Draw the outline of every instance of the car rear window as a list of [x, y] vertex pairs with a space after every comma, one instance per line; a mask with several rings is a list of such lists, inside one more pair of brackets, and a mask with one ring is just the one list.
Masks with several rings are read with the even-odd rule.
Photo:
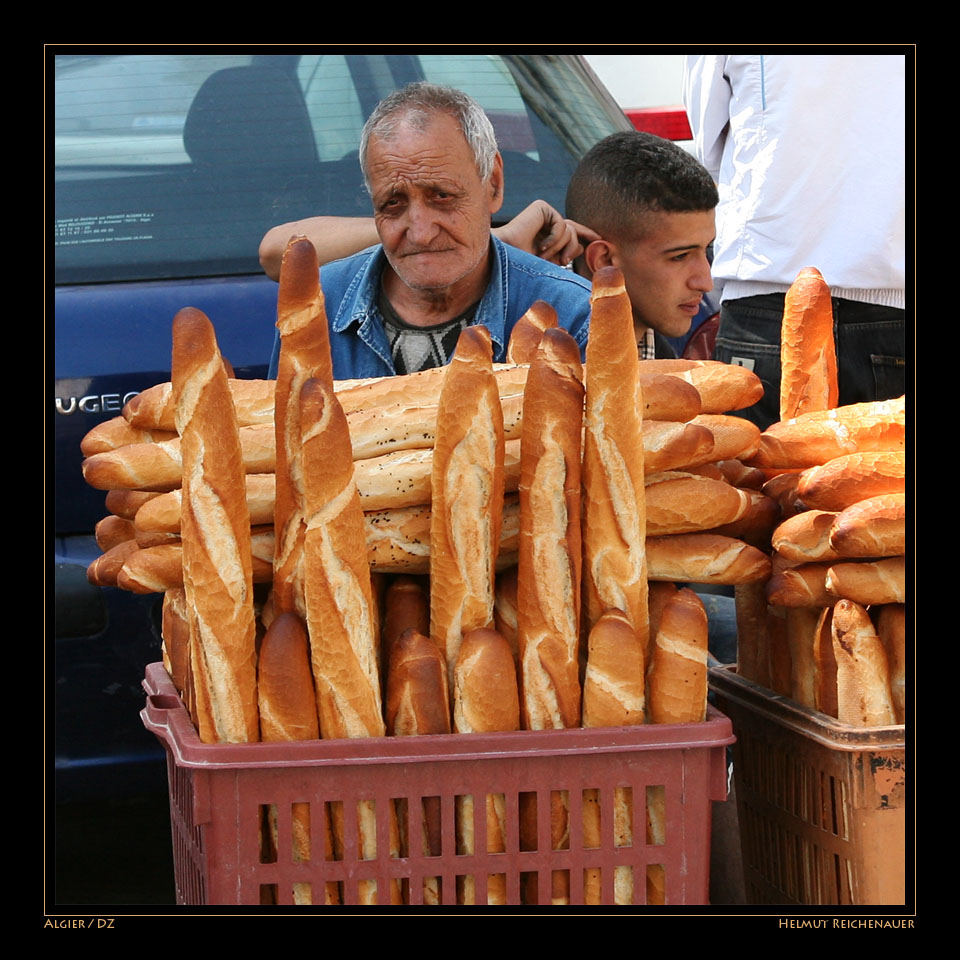
[[408, 82], [423, 79], [450, 84], [475, 96], [492, 119], [505, 160], [506, 192], [501, 218], [508, 219], [538, 196], [562, 209], [565, 186], [578, 159], [596, 140], [628, 124], [611, 99], [598, 91], [577, 58], [552, 56], [334, 55], [126, 55], [56, 56], [54, 84], [55, 248], [56, 282], [75, 283], [259, 273], [257, 249], [264, 232], [277, 223], [321, 214], [364, 216], [371, 210], [356, 155], [362, 124], [380, 98]]

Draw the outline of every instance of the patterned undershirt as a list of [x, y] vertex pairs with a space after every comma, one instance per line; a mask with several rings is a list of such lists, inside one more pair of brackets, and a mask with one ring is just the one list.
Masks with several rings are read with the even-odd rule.
[[655, 341], [653, 328], [647, 328], [644, 333], [643, 337], [638, 341], [638, 352], [640, 360], [651, 360], [656, 358], [655, 347]]
[[453, 355], [461, 332], [470, 325], [476, 313], [479, 300], [460, 315], [450, 320], [433, 326], [423, 327], [412, 326], [399, 317], [386, 297], [381, 286], [378, 302], [391, 352], [396, 374], [404, 374], [446, 365]]

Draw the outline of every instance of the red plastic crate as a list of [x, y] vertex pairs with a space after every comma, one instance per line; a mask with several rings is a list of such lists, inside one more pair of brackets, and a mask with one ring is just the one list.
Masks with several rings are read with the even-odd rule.
[[[293, 904], [293, 883], [310, 883], [313, 890], [323, 890], [325, 882], [341, 882], [343, 904], [357, 903], [357, 881], [376, 880], [379, 891], [400, 880], [412, 905], [421, 904], [423, 878], [441, 877], [443, 905], [454, 904], [457, 877], [476, 877], [478, 899], [485, 899], [487, 875], [505, 875], [508, 904], [521, 904], [521, 885], [535, 873], [541, 902], [550, 903], [551, 871], [569, 871], [570, 903], [583, 904], [583, 871], [600, 868], [604, 903], [613, 903], [614, 867], [632, 867], [635, 902], [645, 903], [647, 865], [663, 864], [667, 905], [708, 903], [711, 803], [726, 799], [725, 747], [733, 741], [730, 721], [711, 707], [705, 723], [489, 734], [214, 745], [202, 744], [162, 664], [148, 665], [144, 682], [147, 699], [142, 721], [163, 743], [167, 752], [177, 897], [181, 904], [260, 904], [262, 888], [272, 888], [278, 904]], [[291, 812], [293, 803], [310, 803], [311, 816], [326, 803], [342, 803], [346, 821], [343, 859], [296, 863], [292, 857]], [[455, 842], [455, 798], [503, 794], [508, 826], [504, 853], [457, 854]], [[421, 820], [409, 817], [409, 853], [393, 857], [387, 853], [391, 803], [406, 798], [409, 810], [432, 797], [440, 797], [443, 848], [439, 856], [420, 855]], [[375, 804], [379, 856], [373, 861], [358, 858], [355, 811], [361, 801]], [[647, 787], [664, 786], [666, 839], [661, 847], [644, 843]], [[279, 809], [279, 850], [291, 850], [289, 857], [261, 863], [259, 835], [263, 806], [273, 804]], [[615, 846], [612, 814], [615, 789], [630, 788], [633, 801], [633, 846]], [[553, 791], [567, 791], [570, 814], [569, 848], [550, 850], [550, 796]], [[582, 822], [583, 790], [599, 789], [602, 815], [601, 847], [584, 848]], [[518, 819], [520, 796], [533, 793], [538, 800], [538, 849], [520, 850]], [[486, 850], [484, 803], [475, 803], [476, 850]], [[312, 850], [323, 850], [315, 829]]]

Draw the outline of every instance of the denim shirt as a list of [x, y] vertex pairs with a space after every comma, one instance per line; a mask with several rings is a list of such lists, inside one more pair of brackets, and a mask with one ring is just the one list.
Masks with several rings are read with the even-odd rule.
[[[503, 243], [491, 236], [493, 267], [489, 284], [476, 312], [474, 323], [486, 325], [493, 342], [493, 360], [504, 361], [508, 339], [514, 325], [535, 300], [541, 299], [552, 305], [557, 312], [559, 325], [571, 332], [584, 355], [588, 332], [590, 285], [575, 274]], [[379, 244], [348, 258], [325, 265], [320, 273], [329, 327], [334, 378], [339, 379], [366, 378], [396, 374], [377, 302], [381, 273], [387, 261]], [[276, 336], [268, 378], [276, 378], [280, 341]]]

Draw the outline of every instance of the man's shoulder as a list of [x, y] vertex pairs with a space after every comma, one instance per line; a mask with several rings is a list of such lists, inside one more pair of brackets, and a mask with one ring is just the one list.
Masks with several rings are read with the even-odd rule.
[[383, 246], [378, 244], [367, 248], [343, 259], [329, 262], [320, 268], [320, 282], [326, 305], [328, 317], [332, 319], [348, 295], [352, 299], [360, 295], [371, 281], [371, 270], [377, 270], [377, 261]]

